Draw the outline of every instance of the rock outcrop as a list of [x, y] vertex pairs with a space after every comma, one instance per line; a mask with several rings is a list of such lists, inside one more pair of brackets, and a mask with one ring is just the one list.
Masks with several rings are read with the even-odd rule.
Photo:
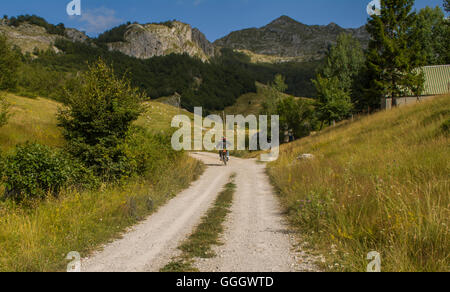
[[216, 54], [216, 50], [215, 47], [206, 37], [199, 29], [195, 28], [192, 31], [192, 39], [203, 51], [208, 57], [212, 57]]
[[84, 43], [89, 40], [89, 37], [84, 33], [72, 28], [66, 28], [65, 30], [65, 34], [66, 38], [67, 38], [73, 42], [79, 42]]
[[214, 54], [212, 45], [207, 41], [206, 37], [198, 31], [192, 29], [190, 25], [175, 21], [163, 24], [130, 24], [127, 29], [124, 36], [125, 42], [107, 43], [109, 50], [114, 51], [119, 51], [127, 55], [142, 59], [147, 59], [156, 56], [164, 56], [172, 53], [181, 54], [185, 53], [193, 57], [197, 57], [204, 61]]
[[0, 25], [0, 34], [5, 35], [12, 44], [20, 48], [23, 53], [33, 53], [34, 50], [46, 50], [50, 48], [57, 52], [59, 51], [54, 45], [56, 39], [60, 38], [60, 36], [47, 33], [46, 29], [42, 27], [36, 25], [32, 25], [27, 23], [23, 23], [17, 27], [13, 27], [8, 25]]

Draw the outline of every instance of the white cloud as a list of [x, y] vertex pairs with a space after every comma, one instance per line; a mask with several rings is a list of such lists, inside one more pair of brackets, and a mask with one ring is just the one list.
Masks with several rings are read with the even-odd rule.
[[194, 0], [194, 4], [193, 2], [194, 6], [197, 6], [203, 3], [205, 1], [203, 0]]
[[114, 10], [103, 7], [92, 9], [85, 11], [83, 11], [82, 15], [78, 20], [83, 23], [81, 30], [85, 31], [89, 34], [96, 34], [104, 32], [104, 31], [122, 23], [123, 22], [120, 18], [116, 17], [116, 14]]

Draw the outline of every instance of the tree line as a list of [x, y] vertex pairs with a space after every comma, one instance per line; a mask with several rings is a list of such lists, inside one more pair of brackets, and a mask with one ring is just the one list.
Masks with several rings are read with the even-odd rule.
[[[319, 69], [313, 82], [317, 92], [317, 109], [321, 122], [328, 124], [340, 121], [355, 113], [372, 112], [379, 109], [382, 98], [393, 98], [411, 95], [420, 96], [424, 89], [424, 75], [418, 68], [428, 65], [450, 64], [450, 28], [449, 23], [440, 7], [431, 8], [427, 7], [417, 12], [413, 11], [414, 0], [381, 0], [381, 15], [374, 15], [368, 20], [367, 29], [371, 37], [368, 50], [363, 50], [357, 40], [348, 35], [339, 36], [337, 44], [329, 50], [326, 61]], [[444, 6], [448, 10], [448, 1], [445, 1]]]
[[[424, 88], [424, 76], [418, 68], [428, 65], [450, 64], [450, 28], [449, 23], [440, 7], [431, 8], [427, 7], [417, 13], [412, 11], [414, 0], [383, 0], [380, 16], [374, 15], [368, 20], [367, 29], [371, 36], [368, 50], [364, 50], [358, 40], [345, 33], [338, 36], [337, 43], [328, 50], [326, 59], [318, 68], [312, 83], [315, 87], [316, 97], [314, 101], [290, 97], [286, 98], [281, 94], [287, 91], [286, 78], [278, 74], [266, 92], [267, 99], [263, 106], [262, 114], [272, 115], [276, 114], [280, 116], [280, 139], [283, 141], [287, 132], [291, 139], [308, 136], [311, 131], [318, 130], [348, 118], [353, 114], [370, 113], [380, 108], [382, 98], [393, 98], [412, 94], [420, 96]], [[444, 6], [449, 12], [449, 2], [445, 1]]]
[[52, 49], [30, 53], [22, 55], [18, 49], [14, 50], [20, 59], [16, 81], [17, 86], [13, 88], [18, 94], [31, 97], [38, 96], [43, 96], [62, 101], [64, 86], [70, 86], [71, 81], [77, 73], [87, 70], [87, 63], [93, 62], [100, 57], [113, 66], [117, 74], [129, 74], [132, 84], [140, 89], [150, 98], [154, 99], [173, 95], [178, 92], [182, 97], [183, 106], [192, 112], [194, 106], [203, 106], [207, 112], [223, 109], [234, 104], [237, 98], [243, 94], [256, 91], [255, 82], [269, 83], [277, 73], [286, 76], [288, 87], [287, 92], [295, 95], [313, 97], [315, 90], [312, 85], [311, 81], [319, 62], [293, 64], [251, 64], [249, 58], [238, 53], [224, 50], [222, 54], [205, 63], [198, 59], [186, 55], [179, 55], [175, 54], [143, 60], [127, 56], [119, 52], [110, 52], [104, 44], [82, 43], [59, 39], [54, 44], [62, 53], [55, 53]]

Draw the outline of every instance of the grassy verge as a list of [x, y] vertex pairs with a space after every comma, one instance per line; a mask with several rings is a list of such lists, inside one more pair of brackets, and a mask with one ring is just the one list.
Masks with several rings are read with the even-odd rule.
[[182, 252], [182, 255], [178, 258], [173, 260], [160, 271], [163, 272], [193, 272], [197, 271], [193, 265], [194, 258], [212, 258], [216, 256], [211, 246], [221, 244], [219, 240], [220, 233], [223, 233], [223, 224], [230, 211], [236, 186], [234, 183], [234, 179], [235, 175], [232, 175], [229, 183], [225, 187], [216, 200], [214, 205], [208, 212], [194, 232], [179, 248]]
[[157, 210], [162, 205], [172, 198], [182, 189], [188, 187], [191, 181], [196, 179], [204, 167], [199, 162], [185, 155], [174, 161], [154, 177], [135, 179], [121, 186], [107, 186], [99, 191], [90, 191], [81, 193], [73, 192], [67, 192], [57, 199], [49, 199], [36, 205], [36, 208], [23, 208], [10, 202], [0, 202], [0, 271], [64, 271], [67, 264], [65, 257], [70, 251], [79, 251], [83, 257], [87, 255], [101, 244], [118, 237], [127, 227], [131, 226]]
[[[366, 257], [370, 251], [380, 252], [383, 271], [449, 271], [450, 261], [450, 239], [448, 227], [450, 223], [450, 145], [448, 127], [450, 108], [450, 97], [445, 96], [417, 105], [393, 110], [366, 117], [354, 123], [344, 123], [321, 133], [282, 147], [280, 159], [270, 164], [268, 171], [274, 184], [278, 188], [282, 202], [288, 211], [290, 220], [327, 259], [324, 268], [334, 271], [365, 271], [368, 263]], [[298, 155], [309, 152], [316, 156], [316, 160], [298, 160]]]

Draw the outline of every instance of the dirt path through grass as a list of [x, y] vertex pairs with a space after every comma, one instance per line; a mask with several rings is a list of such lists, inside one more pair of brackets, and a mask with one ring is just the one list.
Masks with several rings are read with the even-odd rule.
[[232, 158], [229, 167], [236, 173], [235, 182], [237, 186], [231, 211], [225, 224], [225, 231], [221, 239], [224, 244], [213, 249], [217, 257], [209, 259], [197, 259], [195, 265], [201, 272], [281, 272], [318, 271], [314, 264], [315, 259], [305, 253], [295, 246], [298, 242], [284, 220], [284, 216], [265, 170], [265, 164], [259, 163], [255, 160]]
[[217, 257], [206, 260], [196, 260], [199, 271], [217, 271], [228, 272], [251, 271], [259, 272], [308, 271], [315, 269], [311, 262], [311, 258], [307, 257], [293, 248], [294, 239], [285, 223], [281, 210], [265, 172], [265, 165], [257, 163], [256, 161], [233, 158], [227, 168], [219, 164], [218, 155], [207, 153], [196, 153], [191, 155], [204, 162], [208, 167], [203, 176], [188, 189], [184, 191], [144, 222], [136, 226], [120, 239], [106, 246], [104, 250], [83, 261], [82, 271], [158, 271], [180, 253], [177, 248], [193, 231], [207, 211], [211, 207], [232, 173], [236, 173], [236, 192], [232, 208], [227, 220], [222, 240], [225, 245], [215, 248]]

